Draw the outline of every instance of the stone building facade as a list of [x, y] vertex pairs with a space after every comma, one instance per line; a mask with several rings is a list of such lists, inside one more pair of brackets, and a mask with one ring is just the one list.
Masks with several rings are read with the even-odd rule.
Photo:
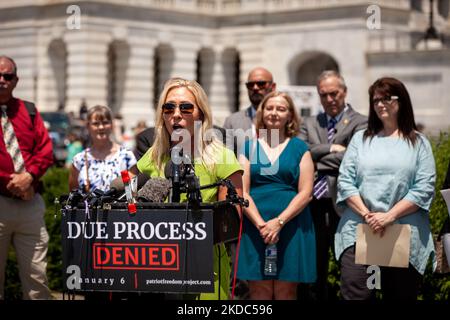
[[0, 53], [13, 57], [18, 64], [20, 81], [16, 92], [18, 96], [35, 101], [40, 110], [55, 110], [62, 105], [66, 111], [77, 111], [84, 98], [88, 105], [105, 104], [123, 115], [125, 124], [132, 128], [138, 120], [146, 119], [149, 125], [153, 124], [155, 102], [165, 80], [174, 76], [196, 79], [202, 84], [208, 94], [216, 122], [220, 125], [228, 114], [249, 104], [245, 87], [248, 72], [255, 66], [263, 66], [271, 70], [278, 85], [305, 96], [304, 105], [298, 105], [304, 115], [316, 113], [319, 109], [313, 85], [318, 74], [325, 68], [337, 69], [345, 76], [348, 88], [348, 101], [360, 112], [368, 114], [368, 87], [376, 78], [386, 75], [397, 77], [405, 83], [411, 93], [417, 119], [431, 132], [448, 129], [450, 122], [450, 33], [449, 0], [437, 0], [433, 2], [433, 23], [441, 38], [438, 42], [423, 42], [424, 33], [429, 24], [430, 0], [365, 1], [361, 0], [118, 0], [16, 0], [0, 2]]

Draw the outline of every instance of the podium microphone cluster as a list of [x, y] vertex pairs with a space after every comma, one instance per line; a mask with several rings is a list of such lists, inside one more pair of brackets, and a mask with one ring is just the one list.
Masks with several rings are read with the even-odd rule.
[[[137, 188], [138, 190], [136, 198], [138, 202], [150, 202], [159, 203], [165, 201], [169, 193], [171, 185], [170, 181], [164, 178], [151, 178], [147, 175], [143, 173], [138, 174]], [[119, 194], [123, 194], [124, 190], [124, 185], [120, 178], [115, 180], [110, 184], [111, 192], [113, 192], [117, 195]]]
[[170, 152], [171, 156], [170, 160], [166, 164], [164, 171], [165, 177], [171, 181], [171, 192], [169, 196], [169, 202], [174, 203], [179, 203], [182, 191], [185, 187], [186, 181], [186, 174], [189, 172], [194, 171], [191, 159], [187, 154], [183, 154], [183, 150], [181, 146], [176, 145], [171, 148]]

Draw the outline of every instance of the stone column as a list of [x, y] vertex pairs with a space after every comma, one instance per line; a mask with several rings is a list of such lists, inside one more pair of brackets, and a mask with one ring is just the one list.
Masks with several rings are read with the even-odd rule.
[[108, 46], [111, 41], [111, 36], [107, 33], [100, 32], [93, 29], [89, 30], [89, 25], [80, 30], [74, 30], [66, 33], [64, 38], [67, 48], [67, 88], [66, 111], [73, 111], [78, 115], [79, 106], [84, 98], [89, 107], [97, 104], [106, 105], [107, 101], [107, 68], [108, 58], [107, 56]]
[[171, 73], [171, 77], [180, 77], [185, 78], [191, 80], [196, 80], [196, 71], [197, 65], [196, 61], [199, 50], [199, 45], [193, 41], [182, 41], [183, 35], [181, 34], [179, 39], [173, 41], [172, 45], [174, 50], [174, 59], [172, 68]]
[[[2, 27], [2, 31], [0, 35], [0, 49], [1, 55], [5, 55], [11, 57], [16, 62], [19, 81], [14, 91], [14, 96], [25, 100], [36, 101], [36, 93], [35, 86], [38, 80], [36, 77], [37, 64], [36, 57], [36, 29], [30, 26], [20, 26], [20, 19], [17, 19], [15, 27], [10, 27], [6, 24]], [[41, 110], [40, 106], [37, 107]]]
[[[249, 72], [254, 68], [260, 66], [267, 66], [264, 62], [264, 50], [263, 46], [264, 40], [259, 36], [255, 36], [241, 41], [240, 45], [238, 47], [238, 51], [240, 54], [240, 110], [247, 108], [250, 104], [247, 91], [245, 84], [247, 80]], [[273, 80], [277, 81], [276, 79]]]
[[155, 44], [151, 37], [147, 35], [145, 36], [130, 38], [128, 42], [129, 46], [129, 57], [126, 70], [121, 71], [126, 77], [124, 83], [124, 88], [123, 100], [120, 112], [124, 117], [124, 122], [128, 129], [134, 127], [138, 121], [145, 120], [148, 125], [153, 126], [155, 119], [155, 109], [153, 93], [154, 79], [154, 58]]
[[[211, 80], [211, 87], [209, 96], [210, 104], [213, 110], [214, 122], [218, 125], [222, 125], [226, 117], [234, 111], [234, 107], [236, 103], [235, 82], [236, 77], [234, 73], [235, 71], [235, 65], [237, 53], [235, 51], [229, 50], [224, 50], [223, 46], [218, 45], [214, 47], [213, 54], [213, 60]], [[236, 55], [231, 54], [236, 53]]]
[[211, 86], [209, 96], [209, 100], [211, 107], [213, 111], [214, 122], [219, 125], [223, 125], [224, 118], [230, 113], [227, 107], [226, 87], [224, 70], [221, 57], [223, 52], [223, 48], [219, 46], [215, 46], [213, 50], [212, 58], [211, 73]]

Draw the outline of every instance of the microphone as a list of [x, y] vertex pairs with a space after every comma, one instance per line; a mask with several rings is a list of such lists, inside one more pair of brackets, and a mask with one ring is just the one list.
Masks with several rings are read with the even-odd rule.
[[181, 185], [181, 178], [182, 176], [180, 164], [176, 164], [171, 160], [169, 160], [166, 165], [164, 170], [165, 176], [167, 179], [171, 180], [172, 187], [171, 190], [169, 202], [175, 202], [179, 203], [180, 201]]
[[170, 159], [166, 164], [164, 170], [164, 174], [166, 179], [172, 179], [172, 167], [173, 165]]
[[180, 202], [180, 194], [181, 182], [183, 175], [184, 177], [184, 172], [182, 167], [183, 163], [183, 148], [179, 145], [175, 145], [171, 151], [172, 173], [172, 183], [173, 189], [172, 198], [172, 202]]
[[61, 203], [63, 201], [65, 201], [66, 205], [65, 207], [68, 208], [76, 207], [80, 201], [84, 198], [85, 195], [82, 193], [80, 189], [73, 189], [69, 194], [67, 197], [67, 199], [62, 199], [62, 196], [60, 199]]
[[150, 178], [138, 192], [137, 195], [137, 200], [141, 202], [152, 202], [157, 203], [164, 202], [168, 196], [170, 192], [171, 185], [171, 181], [167, 179], [163, 178]]
[[103, 197], [104, 196], [104, 192], [102, 190], [98, 189], [94, 189], [89, 195], [88, 193], [88, 198], [90, 198], [89, 203], [88, 201], [88, 206], [91, 207], [95, 206], [98, 203], [99, 199]]
[[184, 172], [187, 173], [193, 173], [195, 172], [194, 168], [193, 163], [189, 155], [188, 154], [184, 154], [182, 158], [183, 163], [184, 167]]
[[123, 170], [122, 172], [121, 170], [121, 175], [125, 190], [127, 202], [128, 212], [131, 214], [135, 214], [137, 210], [136, 208], [134, 196], [131, 184], [131, 180], [129, 174], [127, 170]]
[[[125, 192], [125, 187], [121, 177], [119, 177], [115, 179], [110, 183], [110, 190], [106, 191], [105, 196], [116, 196]], [[141, 189], [150, 178], [147, 174], [141, 173], [139, 173], [137, 177], [137, 189]]]

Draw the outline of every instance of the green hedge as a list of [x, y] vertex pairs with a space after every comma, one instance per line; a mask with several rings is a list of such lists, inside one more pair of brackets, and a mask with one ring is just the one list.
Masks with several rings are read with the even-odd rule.
[[43, 197], [46, 204], [46, 210], [45, 219], [50, 239], [48, 250], [48, 261], [47, 272], [49, 283], [49, 287], [53, 290], [62, 291], [63, 287], [62, 278], [62, 258], [61, 235], [61, 214], [56, 210], [60, 210], [61, 206], [55, 202], [55, 199], [64, 194], [68, 194], [69, 190], [68, 184], [69, 170], [62, 168], [53, 168], [48, 171], [43, 180], [45, 191]]
[[[57, 291], [61, 291], [63, 287], [62, 282], [62, 267], [61, 250], [60, 227], [60, 214], [55, 212], [55, 198], [68, 193], [68, 170], [61, 168], [51, 168], [43, 178], [45, 189], [43, 196], [47, 206], [45, 218], [50, 238], [48, 254], [48, 265], [47, 272], [51, 289]], [[450, 139], [448, 134], [443, 133], [438, 137], [431, 139], [436, 165], [437, 172], [436, 195], [431, 208], [430, 215], [431, 226], [434, 234], [438, 233], [447, 215], [447, 209], [445, 204], [439, 191], [442, 186], [450, 157]], [[436, 275], [431, 272], [431, 259], [425, 274], [424, 283], [420, 291], [420, 299], [427, 300], [443, 300], [448, 301], [450, 298], [450, 276], [446, 275]], [[13, 251], [10, 251], [6, 271], [5, 298], [9, 300], [20, 299], [21, 295], [20, 290], [20, 283], [15, 262], [15, 255]], [[329, 268], [329, 276], [328, 278], [331, 291], [331, 297], [339, 298], [339, 269], [337, 263], [331, 258]]]
[[[441, 133], [439, 137], [433, 138], [431, 139], [436, 166], [437, 175], [436, 184], [436, 191], [434, 200], [430, 212], [430, 221], [433, 234], [437, 235], [441, 229], [445, 220], [448, 215], [447, 207], [440, 192], [446, 176], [446, 173], [450, 159], [450, 138], [448, 133]], [[421, 291], [421, 298], [425, 300], [437, 300], [450, 301], [450, 275], [441, 275], [432, 273], [432, 267], [430, 262], [426, 271], [424, 281], [423, 287]]]

